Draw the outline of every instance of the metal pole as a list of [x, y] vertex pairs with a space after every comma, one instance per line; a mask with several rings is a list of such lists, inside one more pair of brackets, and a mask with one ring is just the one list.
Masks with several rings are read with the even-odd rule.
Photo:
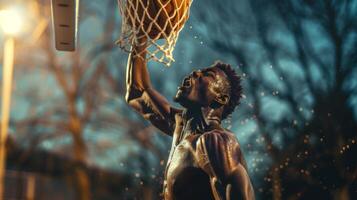
[[0, 200], [4, 199], [5, 178], [6, 158], [6, 143], [9, 123], [10, 109], [11, 96], [12, 82], [13, 71], [14, 59], [14, 37], [8, 37], [5, 42], [4, 50], [3, 65], [3, 73], [2, 94], [1, 117], [1, 124], [0, 147]]

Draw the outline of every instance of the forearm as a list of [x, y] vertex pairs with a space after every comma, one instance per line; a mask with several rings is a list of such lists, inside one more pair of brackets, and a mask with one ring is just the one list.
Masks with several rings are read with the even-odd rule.
[[145, 59], [146, 57], [146, 47], [145, 45], [137, 47], [133, 47], [134, 50], [129, 54], [127, 65], [126, 80], [127, 89], [128, 88], [135, 87], [142, 90], [146, 88], [147, 88], [151, 87], [151, 85], [149, 73], [147, 67], [147, 63]]
[[[166, 98], [164, 97], [153, 88], [152, 87], [148, 70], [146, 60], [145, 61], [146, 52], [144, 47], [141, 47], [130, 53], [127, 66], [126, 79], [126, 86], [127, 90], [125, 99], [131, 106], [141, 114], [146, 115], [148, 111], [154, 113], [159, 114], [163, 118], [169, 117], [170, 111], [170, 105]], [[140, 53], [140, 55], [136, 55], [136, 52]], [[150, 107], [150, 109], [146, 108]]]
[[[126, 72], [126, 90], [127, 88], [125, 100], [129, 103], [132, 99], [140, 97], [145, 89], [151, 87], [151, 83], [149, 75], [147, 68], [147, 64], [145, 59], [146, 53], [143, 47], [132, 47], [137, 49], [136, 50], [129, 54], [127, 63]], [[137, 54], [140, 53], [140, 55]]]
[[[164, 97], [151, 87], [151, 84], [146, 64], [146, 61], [133, 53], [131, 53], [128, 60], [126, 76], [126, 87], [127, 89], [125, 99], [129, 105], [146, 119], [150, 121], [153, 125], [168, 135], [172, 135], [173, 127], [173, 122], [174, 122], [171, 110], [171, 107], [169, 103]], [[140, 55], [145, 59], [145, 55]]]

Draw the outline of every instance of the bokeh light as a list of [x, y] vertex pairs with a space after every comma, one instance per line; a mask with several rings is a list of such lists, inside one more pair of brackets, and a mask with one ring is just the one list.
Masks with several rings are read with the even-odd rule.
[[17, 35], [21, 32], [23, 24], [23, 20], [19, 11], [15, 9], [7, 9], [5, 10], [1, 10], [0, 13], [0, 24], [1, 28], [5, 34], [15, 36], [13, 35]]

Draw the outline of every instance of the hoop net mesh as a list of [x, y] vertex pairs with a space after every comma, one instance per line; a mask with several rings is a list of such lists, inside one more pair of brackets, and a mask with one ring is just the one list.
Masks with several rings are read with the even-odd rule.
[[[153, 60], [164, 64], [168, 67], [174, 61], [173, 52], [178, 36], [189, 16], [189, 9], [193, 0], [117, 0], [122, 18], [122, 26], [120, 38], [117, 43], [121, 48], [127, 52], [133, 52], [134, 56], [138, 56], [148, 61]], [[145, 58], [141, 56], [143, 51], [146, 51]], [[172, 9], [167, 9], [169, 5]], [[139, 53], [136, 49], [141, 49]], [[131, 48], [134, 46], [140, 48]]]

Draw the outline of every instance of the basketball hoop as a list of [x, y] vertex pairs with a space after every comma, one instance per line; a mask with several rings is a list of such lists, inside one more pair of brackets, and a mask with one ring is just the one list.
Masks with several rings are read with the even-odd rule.
[[[119, 7], [122, 18], [122, 24], [121, 35], [117, 43], [122, 49], [129, 53], [134, 52], [134, 56], [141, 56], [141, 52], [135, 52], [138, 49], [143, 49], [140, 51], [146, 51], [146, 58], [141, 58], [147, 61], [152, 60], [162, 63], [168, 66], [174, 61], [173, 55], [172, 55], [178, 36], [189, 16], [189, 11], [192, 1], [190, 0], [118, 0]], [[144, 48], [132, 48], [132, 46], [139, 47], [146, 47]]]

